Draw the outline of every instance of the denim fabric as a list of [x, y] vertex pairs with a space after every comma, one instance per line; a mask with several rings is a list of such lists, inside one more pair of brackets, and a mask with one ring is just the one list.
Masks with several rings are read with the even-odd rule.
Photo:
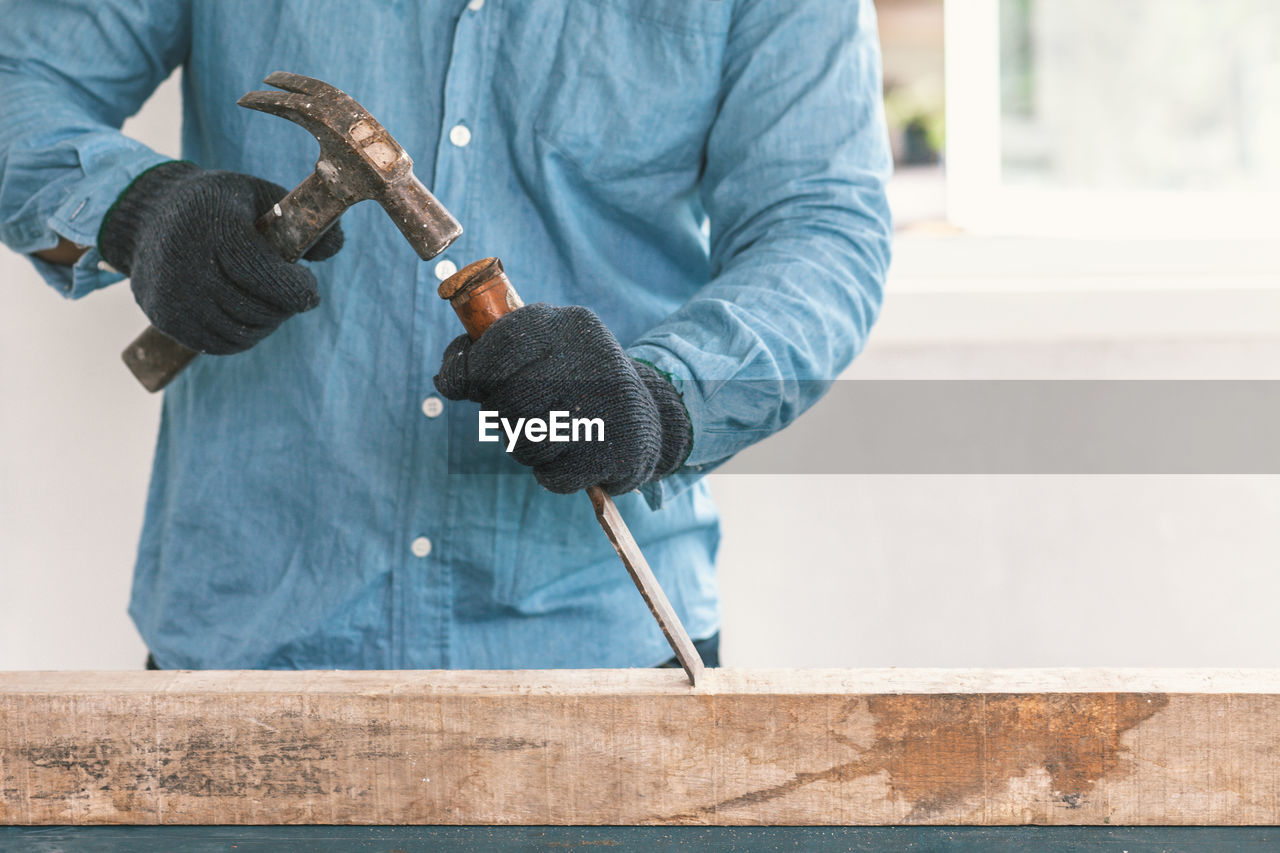
[[[60, 236], [92, 246], [105, 211], [133, 177], [162, 158], [116, 130], [174, 68], [184, 67], [183, 156], [207, 168], [241, 170], [292, 187], [311, 171], [318, 149], [305, 130], [283, 119], [238, 108], [235, 100], [275, 69], [317, 76], [354, 95], [414, 156], [417, 173], [467, 229], [442, 258], [423, 264], [376, 204], [362, 203], [344, 214], [348, 245], [336, 259], [314, 266], [324, 303], [242, 355], [200, 358], [167, 390], [129, 612], [163, 668], [438, 668], [650, 666], [669, 658], [669, 649], [581, 495], [554, 496], [508, 459], [500, 475], [461, 474], [478, 446], [475, 404], [446, 403], [437, 417], [431, 378], [459, 322], [436, 295], [437, 263], [499, 255], [524, 299], [595, 309], [631, 354], [672, 375], [692, 418], [695, 446], [683, 470], [617, 502], [691, 635], [707, 637], [720, 627], [714, 563], [720, 528], [702, 474], [800, 415], [834, 378], [861, 348], [880, 305], [891, 232], [883, 188], [890, 164], [882, 116], [878, 48], [871, 0], [219, 0], [0, 0], [0, 238], [21, 253], [52, 246]], [[118, 280], [94, 250], [73, 269], [36, 262], [48, 283], [74, 298]], [[465, 145], [450, 140], [458, 125], [470, 130]]]

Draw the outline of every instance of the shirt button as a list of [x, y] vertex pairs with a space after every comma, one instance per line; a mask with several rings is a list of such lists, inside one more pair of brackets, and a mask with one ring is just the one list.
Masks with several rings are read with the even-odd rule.
[[435, 266], [434, 273], [439, 280], [443, 281], [453, 275], [457, 272], [456, 264], [450, 260], [445, 259], [438, 262]]
[[432, 542], [426, 537], [418, 537], [413, 541], [411, 546], [412, 552], [416, 557], [423, 558], [429, 555], [432, 549]]
[[472, 11], [478, 11], [482, 9], [485, 3], [485, 0], [471, 0], [468, 4], [468, 9]]
[[468, 127], [463, 124], [457, 124], [449, 131], [449, 138], [452, 144], [460, 148], [466, 147], [470, 142], [472, 137], [471, 132]]
[[443, 402], [439, 397], [433, 396], [426, 397], [422, 404], [422, 410], [426, 417], [430, 418], [434, 418], [440, 415], [443, 410]]

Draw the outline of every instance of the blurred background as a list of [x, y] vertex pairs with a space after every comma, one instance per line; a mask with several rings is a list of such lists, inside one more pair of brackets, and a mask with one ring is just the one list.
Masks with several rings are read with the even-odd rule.
[[[868, 349], [845, 375], [850, 379], [1280, 379], [1280, 3], [1260, 0], [878, 0], [885, 69], [885, 97], [898, 171], [889, 187], [899, 235], [884, 310]], [[1274, 666], [1280, 574], [1280, 478], [1263, 476], [813, 476], [722, 474], [711, 477], [726, 526], [719, 571], [724, 592], [724, 657], [733, 666]], [[24, 259], [0, 249], [0, 549], [0, 668], [137, 668], [145, 652], [124, 612], [159, 409], [119, 365], [118, 350], [141, 326], [128, 289], [119, 285], [71, 305], [41, 283]], [[177, 85], [170, 79], [125, 130], [165, 153], [178, 154]]]

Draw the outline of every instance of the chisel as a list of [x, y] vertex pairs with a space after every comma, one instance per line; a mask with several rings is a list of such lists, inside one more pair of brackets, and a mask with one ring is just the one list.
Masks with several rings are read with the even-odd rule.
[[[592, 502], [597, 519], [634, 582], [692, 684], [696, 685], [703, 672], [702, 660], [612, 499], [600, 486], [592, 486], [586, 490]], [[524, 305], [497, 258], [486, 258], [469, 265], [442, 282], [438, 289], [439, 296], [452, 304], [470, 338], [476, 341], [498, 318]]]

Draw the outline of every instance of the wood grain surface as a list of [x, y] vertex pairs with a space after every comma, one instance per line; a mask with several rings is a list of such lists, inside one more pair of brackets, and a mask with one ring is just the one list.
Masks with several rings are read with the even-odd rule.
[[523, 672], [118, 672], [0, 673], [0, 824], [802, 824], [1086, 824], [1211, 825], [1280, 823], [1280, 673], [1272, 670], [902, 670], [800, 671], [707, 670], [705, 681], [693, 689], [678, 669]]

